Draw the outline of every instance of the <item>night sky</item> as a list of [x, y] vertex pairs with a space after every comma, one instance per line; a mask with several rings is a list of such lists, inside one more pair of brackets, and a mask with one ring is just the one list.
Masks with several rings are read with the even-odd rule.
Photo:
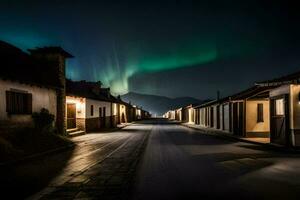
[[221, 96], [228, 95], [251, 86], [254, 82], [280, 76], [300, 70], [300, 27], [299, 7], [286, 3], [275, 3], [275, 1], [212, 1], [160, 1], [121, 1], [61, 1], [57, 0], [47, 1], [0, 1], [0, 39], [11, 43], [25, 50], [38, 46], [60, 45], [76, 57], [68, 62], [67, 76], [74, 80], [84, 79], [94, 81], [101, 80], [105, 86], [109, 86], [114, 94], [123, 94], [129, 91], [173, 97], [190, 96], [202, 99], [215, 98], [217, 89], [221, 92]]

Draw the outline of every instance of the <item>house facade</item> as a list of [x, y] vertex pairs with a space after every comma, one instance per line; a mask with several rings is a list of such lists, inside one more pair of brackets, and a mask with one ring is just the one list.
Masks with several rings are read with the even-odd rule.
[[103, 129], [116, 127], [118, 122], [118, 109], [119, 105], [117, 100], [112, 96], [107, 88], [102, 88], [100, 82], [74, 81], [67, 80], [67, 89], [66, 106], [65, 110], [66, 114], [66, 125], [69, 132], [80, 130], [86, 132], [98, 131]]
[[296, 72], [285, 76], [257, 83], [257, 85], [266, 86], [272, 86], [275, 88], [270, 91], [270, 135], [271, 143], [287, 146], [298, 147], [300, 146], [300, 72]]
[[175, 110], [175, 120], [177, 121], [181, 121], [182, 119], [182, 108], [179, 108]]
[[195, 123], [203, 127], [207, 127], [219, 130], [235, 135], [243, 137], [257, 137], [270, 138], [270, 129], [269, 122], [270, 118], [269, 107], [269, 93], [272, 87], [263, 87], [255, 86], [239, 93], [219, 100], [215, 100], [199, 106], [195, 107], [196, 117]]
[[[228, 134], [234, 135], [238, 137], [251, 138], [264, 138], [264, 143], [271, 143], [285, 146], [300, 147], [300, 71], [292, 74], [271, 80], [255, 83], [254, 86], [236, 94], [220, 99], [207, 102], [197, 106], [188, 106], [174, 110], [175, 114], [175, 119], [184, 123], [194, 124], [200, 127], [218, 130]], [[169, 112], [164, 115], [172, 120], [173, 116]]]
[[[191, 105], [193, 104], [186, 106], [181, 108], [181, 120], [186, 123], [194, 124], [195, 122], [195, 108], [194, 110], [195, 105]], [[175, 116], [175, 113], [174, 114]]]
[[117, 124], [130, 122], [148, 117], [149, 113], [137, 107], [135, 107], [111, 95], [109, 88], [103, 88], [100, 82], [74, 81], [66, 80], [65, 71], [65, 60], [74, 57], [59, 47], [47, 47], [31, 49], [26, 53], [14, 46], [0, 40], [1, 71], [0, 76], [0, 130], [12, 130], [13, 127], [20, 127], [33, 126], [32, 113], [39, 112], [43, 107], [55, 116], [55, 125], [58, 133], [62, 134], [80, 131], [85, 132], [97, 131], [106, 128], [116, 127]]
[[0, 126], [7, 130], [12, 130], [15, 128], [31, 126], [33, 125], [31, 114], [34, 112], [38, 112], [43, 108], [47, 109], [52, 114], [55, 116], [56, 125], [58, 132], [63, 134], [65, 129], [64, 118], [64, 110], [65, 86], [64, 82], [65, 76], [65, 59], [74, 57], [59, 47], [46, 47], [27, 50], [31, 53], [26, 53], [14, 46], [0, 40], [1, 71], [0, 78]]

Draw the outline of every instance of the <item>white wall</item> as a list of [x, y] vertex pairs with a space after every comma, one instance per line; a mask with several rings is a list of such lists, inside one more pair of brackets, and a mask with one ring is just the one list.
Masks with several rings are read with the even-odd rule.
[[[269, 100], [247, 100], [246, 103], [246, 132], [270, 132], [270, 117], [269, 108], [270, 110], [269, 104]], [[263, 122], [257, 122], [257, 108], [258, 104], [263, 104]]]
[[200, 124], [201, 126], [205, 126], [205, 108], [201, 108], [200, 111]]
[[194, 108], [188, 108], [188, 123], [194, 123]]
[[223, 130], [228, 131], [229, 131], [229, 126], [230, 128], [229, 124], [230, 120], [229, 119], [229, 104], [225, 104], [224, 107], [224, 116], [223, 114], [224, 118], [224, 125]]
[[[294, 146], [300, 146], [300, 133], [299, 135], [300, 125], [300, 103], [299, 99], [300, 91], [300, 85], [291, 85], [290, 88], [290, 110], [291, 108], [290, 117], [291, 129], [293, 130], [291, 131], [292, 137], [292, 142]], [[299, 132], [296, 134], [295, 131]]]
[[[106, 116], [111, 116], [111, 102], [100, 101], [98, 100], [88, 99], [87, 97], [86, 102], [86, 118], [94, 118], [99, 117], [99, 107], [101, 107], [103, 113], [103, 107], [107, 108], [106, 109]], [[91, 115], [91, 105], [93, 105], [94, 112], [92, 117]]]
[[170, 113], [170, 118], [171, 120], [175, 120], [175, 111], [169, 111]]
[[6, 91], [9, 90], [13, 89], [22, 91], [27, 92], [32, 94], [32, 112], [38, 112], [43, 108], [44, 108], [48, 109], [50, 113], [55, 115], [56, 117], [56, 103], [57, 105], [56, 97], [56, 93], [54, 89], [41, 88], [41, 87], [29, 85], [11, 81], [3, 80], [0, 79], [0, 120], [7, 120], [19, 122], [20, 121], [27, 121], [31, 120], [31, 115], [12, 115], [8, 116], [6, 110]]
[[112, 103], [112, 115], [115, 116], [117, 115], [117, 103]]
[[[86, 106], [85, 107], [86, 101], [86, 99], [81, 97], [76, 97], [66, 96], [66, 101], [67, 105], [68, 103], [74, 104], [75, 102], [76, 106], [76, 118], [85, 118]], [[66, 107], [66, 118], [67, 116], [67, 106]]]
[[136, 111], [136, 115], [137, 119], [141, 119], [141, 109], [137, 108]]
[[177, 109], [176, 111], [175, 109], [175, 115], [179, 116], [178, 117], [177, 121], [178, 120], [181, 121], [182, 119], [182, 114], [181, 109]]
[[217, 116], [218, 118], [217, 113], [217, 106], [212, 106], [213, 108], [213, 114], [214, 112], [213, 116], [214, 120], [213, 118], [214, 122], [214, 127], [216, 130], [217, 126]]
[[298, 96], [300, 92], [300, 85], [291, 85], [290, 90], [290, 108], [291, 112], [290, 113], [290, 118], [293, 120], [290, 120], [290, 123], [291, 129], [300, 129], [300, 109], [299, 98]]
[[220, 114], [219, 112], [220, 116], [220, 130], [223, 130], [223, 108], [221, 104], [220, 106]]
[[122, 123], [122, 116], [124, 116], [125, 123], [126, 122], [127, 122], [126, 107], [124, 104], [119, 104], [119, 110], [120, 108], [119, 113], [119, 115], [121, 123]]

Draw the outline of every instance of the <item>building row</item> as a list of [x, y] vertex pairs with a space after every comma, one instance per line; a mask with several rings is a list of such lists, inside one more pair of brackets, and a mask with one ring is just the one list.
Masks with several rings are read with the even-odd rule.
[[255, 83], [253, 87], [247, 89], [236, 94], [204, 103], [199, 105], [191, 105], [168, 111], [164, 116], [172, 120], [176, 120], [185, 123], [191, 124], [197, 127], [210, 129], [217, 132], [233, 135], [239, 137], [258, 139], [257, 141], [261, 141], [278, 145], [296, 147], [300, 147], [300, 71], [286, 76], [266, 81]]
[[55, 124], [58, 132], [62, 133], [78, 131], [86, 132], [97, 131], [107, 128], [111, 128], [115, 127], [119, 124], [126, 123], [150, 117], [150, 113], [139, 107], [135, 106], [123, 101], [120, 96], [116, 97], [110, 94], [110, 88], [103, 88], [101, 82], [75, 81], [66, 79], [66, 59], [74, 57], [60, 47], [46, 47], [33, 49], [29, 49], [27, 53], [14, 46], [3, 41], [0, 41], [1, 70], [0, 73], [0, 130], [9, 130], [26, 126], [33, 126], [33, 121], [31, 115], [35, 112], [39, 112], [43, 107], [55, 116]]

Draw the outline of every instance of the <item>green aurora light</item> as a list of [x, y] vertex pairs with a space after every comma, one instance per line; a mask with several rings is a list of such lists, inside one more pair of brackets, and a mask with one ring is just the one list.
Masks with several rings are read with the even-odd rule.
[[146, 50], [132, 48], [136, 50], [134, 51], [125, 52], [126, 56], [125, 62], [121, 62], [115, 49], [115, 47], [111, 57], [106, 60], [106, 64], [105, 71], [100, 73], [94, 73], [94, 79], [100, 79], [105, 85], [110, 86], [113, 93], [116, 94], [124, 94], [129, 91], [129, 87], [128, 82], [129, 78], [138, 73], [150, 73], [188, 67], [195, 65], [202, 64], [214, 61], [218, 58], [218, 52], [215, 44], [212, 45], [208, 43], [202, 43], [197, 45], [197, 42], [194, 43], [174, 45], [166, 47], [161, 50], [162, 47], [155, 48], [160, 50], [156, 51], [154, 49]]

